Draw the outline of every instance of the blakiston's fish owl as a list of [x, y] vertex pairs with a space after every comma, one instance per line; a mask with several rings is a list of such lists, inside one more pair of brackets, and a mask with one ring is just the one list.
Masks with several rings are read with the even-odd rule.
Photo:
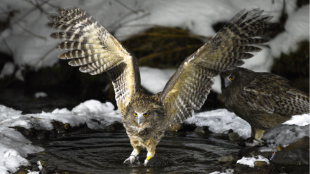
[[123, 124], [130, 139], [133, 150], [130, 156], [125, 162], [133, 163], [140, 152], [142, 148], [146, 148], [148, 153], [144, 165], [154, 156], [156, 147], [168, 126], [172, 123], [182, 122], [193, 115], [194, 109], [199, 110], [207, 98], [216, 75], [223, 71], [230, 70], [244, 63], [241, 59], [246, 59], [254, 56], [247, 52], [256, 52], [262, 50], [252, 45], [268, 42], [267, 40], [257, 37], [270, 34], [270, 28], [272, 25], [266, 22], [272, 17], [260, 15], [264, 12], [256, 8], [249, 12], [241, 11], [234, 17], [216, 34], [205, 44], [190, 56], [186, 58], [165, 86], [162, 92], [152, 95], [148, 94], [141, 88], [140, 75], [136, 58], [123, 48], [121, 44], [103, 27], [86, 12], [78, 8], [73, 8], [69, 9], [59, 9], [57, 14], [50, 16], [51, 20], [47, 25], [52, 28], [62, 30], [51, 34], [52, 38], [65, 40], [59, 44], [57, 48], [61, 50], [70, 50], [58, 56], [59, 58], [69, 60], [69, 65], [74, 66], [80, 66], [79, 71], [93, 75], [107, 72], [111, 78], [113, 83], [118, 108], [122, 116]]
[[256, 72], [243, 68], [237, 68], [230, 71], [222, 72], [221, 77], [222, 91], [225, 96], [225, 104], [228, 109], [248, 122], [251, 126], [251, 139], [254, 143], [246, 143], [247, 146], [251, 146], [262, 145], [263, 141], [261, 139], [265, 130], [271, 128], [273, 128], [290, 119], [292, 115], [296, 115], [310, 112], [309, 111], [309, 98], [307, 94], [290, 86], [288, 80], [280, 76], [270, 73], [260, 72]]

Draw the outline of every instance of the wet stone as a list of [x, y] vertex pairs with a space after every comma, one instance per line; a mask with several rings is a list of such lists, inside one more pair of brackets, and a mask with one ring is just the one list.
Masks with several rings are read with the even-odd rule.
[[280, 145], [276, 147], [276, 150], [279, 151], [283, 150], [283, 147]]
[[269, 159], [272, 156], [273, 152], [274, 151], [259, 151], [264, 147], [259, 148], [261, 147], [245, 147], [243, 148], [239, 151], [238, 156], [240, 158], [245, 157], [249, 157], [261, 155], [262, 156]]
[[276, 152], [271, 158], [270, 161], [273, 163], [283, 165], [309, 165], [309, 151], [304, 149], [296, 149], [292, 150], [285, 150]]
[[203, 127], [198, 127], [195, 129], [195, 133], [200, 136], [206, 136], [210, 133], [208, 129], [209, 128], [205, 126]]
[[66, 129], [64, 128], [64, 124], [60, 122], [57, 121], [53, 121], [55, 122], [52, 122], [52, 124], [54, 128], [58, 134], [62, 134], [66, 132]]
[[240, 136], [236, 133], [232, 131], [234, 130], [230, 129], [228, 133], [229, 139], [229, 140], [234, 141], [239, 141], [240, 140]]
[[268, 165], [266, 161], [255, 161], [254, 164], [255, 166], [259, 167], [263, 166], [267, 166]]
[[300, 139], [293, 143], [292, 143], [283, 149], [286, 150], [301, 149], [309, 149], [309, 140], [310, 140], [308, 136], [304, 136], [304, 137]]
[[153, 167], [157, 168], [164, 167], [172, 166], [174, 164], [173, 161], [172, 161], [168, 159], [167, 158], [154, 156], [154, 157], [150, 159], [147, 166]]
[[240, 164], [236, 163], [238, 164], [235, 164], [234, 173], [243, 173], [244, 174], [248, 172], [252, 172], [255, 171], [254, 168], [252, 168], [246, 165]]
[[219, 158], [218, 161], [221, 162], [235, 162], [239, 159], [237, 154], [233, 153], [226, 155]]
[[24, 170], [22, 171], [18, 171], [17, 174], [27, 174], [28, 172]]
[[221, 170], [224, 171], [228, 169], [232, 169], [234, 167], [235, 163], [236, 162], [227, 162], [223, 164]]
[[246, 157], [251, 157], [258, 153], [258, 148], [256, 147], [245, 147], [243, 148], [239, 151], [238, 156], [239, 158]]
[[49, 137], [49, 132], [45, 131], [42, 131], [42, 132], [38, 134], [37, 139], [40, 140], [47, 140]]
[[64, 128], [67, 129], [69, 129], [71, 127], [69, 123], [65, 123], [67, 124], [64, 124]]
[[111, 132], [115, 132], [117, 130], [123, 130], [124, 128], [122, 124], [123, 123], [115, 122], [117, 121], [114, 122], [110, 125], [104, 128], [104, 131]]

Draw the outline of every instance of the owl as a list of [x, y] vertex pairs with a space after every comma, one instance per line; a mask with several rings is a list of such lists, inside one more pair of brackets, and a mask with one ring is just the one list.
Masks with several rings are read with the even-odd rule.
[[243, 68], [238, 67], [233, 70], [220, 73], [221, 79], [221, 88], [225, 98], [225, 104], [228, 110], [233, 112], [240, 117], [248, 122], [251, 126], [251, 142], [245, 144], [248, 146], [259, 146], [263, 144], [262, 137], [265, 130], [268, 129], [273, 128], [290, 119], [292, 115], [296, 115], [310, 112], [309, 111], [309, 98], [307, 94], [289, 85], [289, 81], [283, 77], [270, 73], [260, 72], [256, 72]]
[[46, 25], [59, 31], [51, 34], [51, 38], [63, 40], [56, 48], [67, 51], [59, 55], [60, 59], [68, 60], [69, 65], [74, 66], [78, 66], [80, 71], [94, 75], [106, 72], [111, 78], [115, 93], [118, 108], [121, 114], [122, 120], [133, 149], [132, 154], [123, 162], [132, 164], [135, 160], [142, 149], [147, 149], [147, 156], [144, 162], [145, 166], [151, 158], [155, 155], [156, 148], [168, 126], [174, 123], [181, 123], [186, 119], [193, 115], [194, 110], [199, 110], [207, 98], [208, 95], [214, 82], [214, 76], [218, 75], [221, 71], [231, 70], [244, 63], [242, 59], [251, 58], [253, 55], [249, 52], [256, 52], [262, 50], [252, 44], [261, 44], [269, 41], [261, 37], [270, 34], [273, 25], [267, 22], [272, 17], [260, 15], [264, 12], [258, 9], [247, 11], [243, 10], [236, 15], [216, 34], [206, 43], [191, 55], [187, 57], [179, 67], [165, 86], [162, 92], [153, 95], [146, 92], [141, 86], [141, 82], [137, 59], [124, 48], [117, 39], [113, 36], [91, 16], [87, 12], [77, 8], [72, 8], [68, 9], [58, 9], [56, 14], [50, 15], [50, 22]]

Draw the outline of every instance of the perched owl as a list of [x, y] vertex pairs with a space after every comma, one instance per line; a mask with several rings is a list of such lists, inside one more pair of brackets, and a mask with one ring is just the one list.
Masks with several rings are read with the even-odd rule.
[[251, 125], [251, 142], [253, 139], [253, 143], [246, 143], [247, 146], [251, 146], [262, 145], [263, 141], [261, 139], [265, 130], [271, 128], [273, 128], [290, 119], [292, 115], [296, 115], [310, 112], [309, 111], [309, 99], [308, 95], [297, 89], [290, 86], [288, 80], [280, 76], [270, 73], [260, 72], [256, 72], [243, 68], [238, 67], [233, 70], [220, 73], [221, 79], [222, 91], [225, 96], [225, 104], [228, 109], [246, 121]]
[[256, 52], [262, 50], [252, 44], [266, 43], [268, 41], [260, 36], [269, 34], [272, 25], [266, 22], [272, 18], [268, 16], [261, 16], [262, 10], [256, 9], [246, 12], [244, 10], [240, 12], [234, 17], [216, 34], [205, 44], [190, 56], [186, 58], [165, 86], [162, 92], [152, 95], [148, 94], [141, 86], [139, 70], [136, 58], [132, 55], [103, 27], [86, 12], [78, 8], [73, 8], [69, 9], [59, 9], [57, 14], [50, 16], [51, 20], [47, 25], [54, 29], [63, 30], [51, 34], [52, 38], [65, 40], [56, 47], [61, 50], [70, 50], [58, 56], [59, 58], [69, 60], [69, 65], [74, 66], [79, 66], [79, 71], [93, 75], [107, 72], [112, 80], [115, 92], [118, 108], [122, 116], [123, 124], [129, 137], [133, 150], [129, 158], [124, 161], [124, 163], [133, 163], [142, 149], [146, 147], [147, 153], [147, 157], [144, 162], [145, 166], [154, 155], [156, 147], [168, 126], [172, 123], [180, 123], [193, 115], [194, 109], [199, 110], [207, 98], [208, 95], [214, 82], [214, 76], [218, 75], [221, 71], [231, 70], [244, 63], [241, 59], [246, 59], [254, 56], [248, 52]]

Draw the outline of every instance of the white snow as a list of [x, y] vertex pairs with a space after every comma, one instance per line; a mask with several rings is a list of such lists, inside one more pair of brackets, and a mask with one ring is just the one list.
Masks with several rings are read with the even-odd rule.
[[[49, 34], [54, 31], [45, 27], [45, 25], [48, 21], [46, 14], [53, 13], [56, 7], [79, 7], [86, 10], [97, 20], [120, 40], [147, 29], [151, 27], [158, 26], [178, 27], [188, 30], [195, 35], [212, 36], [215, 32], [212, 27], [214, 23], [227, 21], [233, 17], [236, 13], [245, 8], [249, 10], [258, 7], [265, 10], [265, 14], [269, 14], [273, 16], [272, 22], [278, 22], [282, 11], [283, 5], [285, 3], [285, 10], [289, 17], [285, 27], [286, 31], [278, 35], [277, 38], [271, 41], [271, 49], [265, 48], [253, 58], [246, 61], [245, 67], [255, 71], [270, 71], [273, 61], [271, 54], [276, 57], [282, 52], [288, 53], [297, 47], [296, 43], [304, 39], [309, 40], [309, 6], [305, 6], [296, 11], [296, 0], [285, 1], [281, 0], [250, 1], [246, 0], [211, 0], [207, 1], [203, 0], [196, 0], [189, 3], [188, 0], [169, 1], [163, 0], [151, 1], [137, 0], [103, 1], [97, 0], [87, 1], [66, 1], [58, 0], [46, 2], [42, 1], [10, 0], [1, 0], [0, 5], [6, 11], [0, 15], [0, 20], [6, 20], [11, 9], [17, 11], [11, 17], [10, 28], [7, 29], [0, 33], [0, 51], [13, 55], [15, 64], [22, 68], [25, 65], [29, 65], [38, 69], [42, 67], [51, 66], [55, 64], [58, 60], [57, 56], [61, 52], [53, 50], [59, 40], [50, 39]], [[213, 88], [216, 92], [220, 92], [220, 82], [217, 77]], [[42, 11], [35, 7], [36, 3], [41, 4]], [[15, 75], [22, 80], [20, 71]], [[10, 9], [6, 7], [14, 7]]]
[[309, 125], [310, 123], [310, 119], [309, 114], [302, 114], [304, 115], [299, 115], [291, 116], [293, 117], [289, 120], [283, 123], [284, 124], [289, 125], [293, 125], [302, 126]]
[[38, 167], [40, 171], [44, 168], [43, 167], [40, 161], [37, 161]]
[[[230, 128], [235, 132], [239, 134], [242, 138], [249, 138], [251, 134], [251, 128], [249, 124], [244, 120], [237, 116], [233, 113], [228, 111], [225, 109], [219, 109], [210, 111], [197, 113], [192, 117], [186, 120], [185, 123], [194, 124], [201, 127], [204, 126], [208, 126], [209, 130], [215, 133], [227, 133]], [[310, 113], [306, 114], [298, 115], [291, 117], [293, 118], [279, 126], [273, 129], [267, 129], [261, 139], [265, 139], [269, 143], [275, 143], [269, 146], [282, 145], [287, 145], [296, 141], [301, 138], [305, 136], [309, 136]]]
[[170, 78], [176, 70], [172, 69], [162, 69], [146, 67], [140, 67], [141, 81], [141, 85], [145, 88], [150, 92], [155, 94], [156, 93], [161, 92]]
[[304, 41], [309, 41], [309, 5], [305, 5], [299, 9], [294, 13], [291, 14], [293, 15], [289, 15], [288, 19], [285, 25], [285, 31], [277, 36], [277, 37], [270, 42], [271, 51], [273, 56], [275, 57], [279, 57], [281, 53], [289, 54], [291, 52], [296, 51], [298, 47], [297, 43], [306, 40]]
[[257, 161], [263, 161], [267, 162], [268, 165], [270, 163], [268, 159], [260, 155], [256, 156], [258, 157], [244, 157], [241, 159], [237, 161], [237, 163], [245, 165], [248, 165], [250, 167], [254, 167], [254, 162]]
[[224, 109], [218, 109], [216, 110], [208, 111], [204, 112], [196, 113], [193, 117], [189, 118], [185, 121], [185, 123], [190, 124], [195, 124], [195, 125], [200, 127], [204, 126], [208, 126], [210, 131], [211, 131], [215, 133], [228, 133], [228, 130], [232, 129], [234, 132], [238, 133], [241, 137], [245, 138], [251, 136], [251, 131], [250, 133], [251, 128], [249, 124], [244, 120], [234, 114], [233, 112], [229, 112], [228, 110]]
[[36, 92], [35, 94], [35, 98], [42, 98], [47, 97], [47, 94], [44, 92]]

